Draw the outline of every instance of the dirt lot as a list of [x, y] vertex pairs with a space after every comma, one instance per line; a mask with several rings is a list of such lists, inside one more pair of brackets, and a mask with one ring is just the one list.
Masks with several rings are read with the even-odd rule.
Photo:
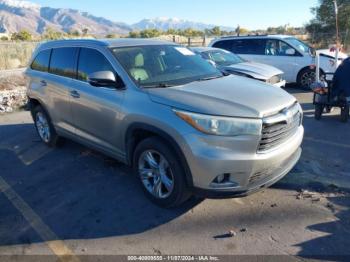
[[[212, 255], [283, 255], [275, 261], [285, 260], [289, 255], [299, 255], [291, 260], [302, 260], [309, 258], [336, 261], [350, 261], [350, 198], [348, 193], [350, 189], [350, 124], [340, 124], [337, 110], [319, 122], [314, 120], [310, 93], [291, 88], [287, 88], [302, 104], [305, 111], [304, 123], [306, 131], [301, 160], [291, 173], [272, 188], [245, 198], [222, 200], [191, 200], [184, 207], [173, 210], [163, 210], [151, 204], [143, 195], [130, 169], [102, 155], [69, 141], [61, 148], [52, 150], [45, 147], [38, 139], [28, 112], [19, 112], [0, 116], [0, 231], [0, 255], [23, 255], [54, 254], [60, 258], [68, 258], [74, 260], [80, 255], [148, 254], [153, 255], [185, 254]], [[229, 231], [234, 231], [235, 236], [230, 236]]]

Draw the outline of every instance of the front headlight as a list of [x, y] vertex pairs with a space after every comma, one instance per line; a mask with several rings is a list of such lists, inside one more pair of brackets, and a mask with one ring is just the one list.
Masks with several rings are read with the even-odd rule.
[[258, 119], [237, 118], [229, 117], [225, 117], [205, 115], [194, 113], [176, 110], [174, 110], [177, 116], [178, 116], [186, 122], [198, 130], [204, 133], [213, 135], [224, 136], [254, 135], [261, 135], [262, 127], [262, 120]]

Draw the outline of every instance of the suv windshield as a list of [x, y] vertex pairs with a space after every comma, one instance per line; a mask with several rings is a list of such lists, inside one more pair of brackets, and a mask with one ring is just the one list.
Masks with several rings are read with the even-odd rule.
[[313, 50], [310, 46], [303, 42], [295, 38], [291, 37], [290, 38], [286, 38], [285, 41], [295, 47], [299, 51], [303, 53], [310, 53], [310, 55], [313, 51]]
[[222, 66], [229, 66], [234, 64], [243, 63], [244, 61], [242, 58], [237, 55], [227, 51], [223, 50], [214, 50], [216, 51], [211, 51], [207, 52], [207, 54], [211, 60], [215, 62], [217, 65]]
[[198, 80], [209, 79], [223, 76], [221, 72], [213, 66], [187, 48], [174, 45], [151, 45], [147, 46], [123, 47], [116, 48], [112, 48], [113, 53], [119, 62], [130, 76], [142, 87], [166, 87], [176, 85], [181, 85]]

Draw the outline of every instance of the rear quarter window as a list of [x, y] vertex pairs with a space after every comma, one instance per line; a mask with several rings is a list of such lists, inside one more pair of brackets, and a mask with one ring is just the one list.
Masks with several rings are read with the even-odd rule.
[[56, 48], [52, 50], [51, 59], [49, 70], [50, 73], [61, 76], [72, 78], [76, 78], [76, 67], [78, 50], [80, 49], [73, 47], [65, 47], [63, 48]]
[[39, 53], [35, 58], [31, 65], [31, 69], [36, 71], [47, 72], [48, 72], [49, 62], [50, 61], [51, 49], [47, 49], [49, 50], [44, 50], [40, 52]]

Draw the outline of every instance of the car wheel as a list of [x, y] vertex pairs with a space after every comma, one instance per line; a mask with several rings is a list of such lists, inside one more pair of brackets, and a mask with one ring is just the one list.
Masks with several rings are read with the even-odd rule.
[[322, 116], [324, 110], [324, 106], [319, 104], [316, 104], [315, 107], [315, 118], [316, 120], [320, 120]]
[[341, 122], [345, 123], [348, 122], [349, 116], [349, 105], [347, 105], [341, 108]]
[[51, 147], [53, 147], [57, 145], [59, 140], [59, 138], [54, 128], [48, 115], [45, 111], [41, 106], [38, 106], [34, 108], [33, 112], [32, 112], [36, 129], [39, 136], [42, 141], [47, 145]]
[[316, 74], [315, 70], [309, 69], [309, 68], [301, 71], [298, 76], [298, 80], [297, 81], [299, 86], [304, 89], [310, 90], [311, 84], [315, 82], [316, 78]]
[[145, 194], [151, 199], [151, 201], [160, 206], [166, 208], [176, 207], [186, 201], [190, 196], [190, 194], [185, 181], [184, 171], [176, 155], [165, 142], [160, 139], [154, 137], [143, 140], [137, 147], [134, 154], [133, 164], [135, 172], [138, 176]]

